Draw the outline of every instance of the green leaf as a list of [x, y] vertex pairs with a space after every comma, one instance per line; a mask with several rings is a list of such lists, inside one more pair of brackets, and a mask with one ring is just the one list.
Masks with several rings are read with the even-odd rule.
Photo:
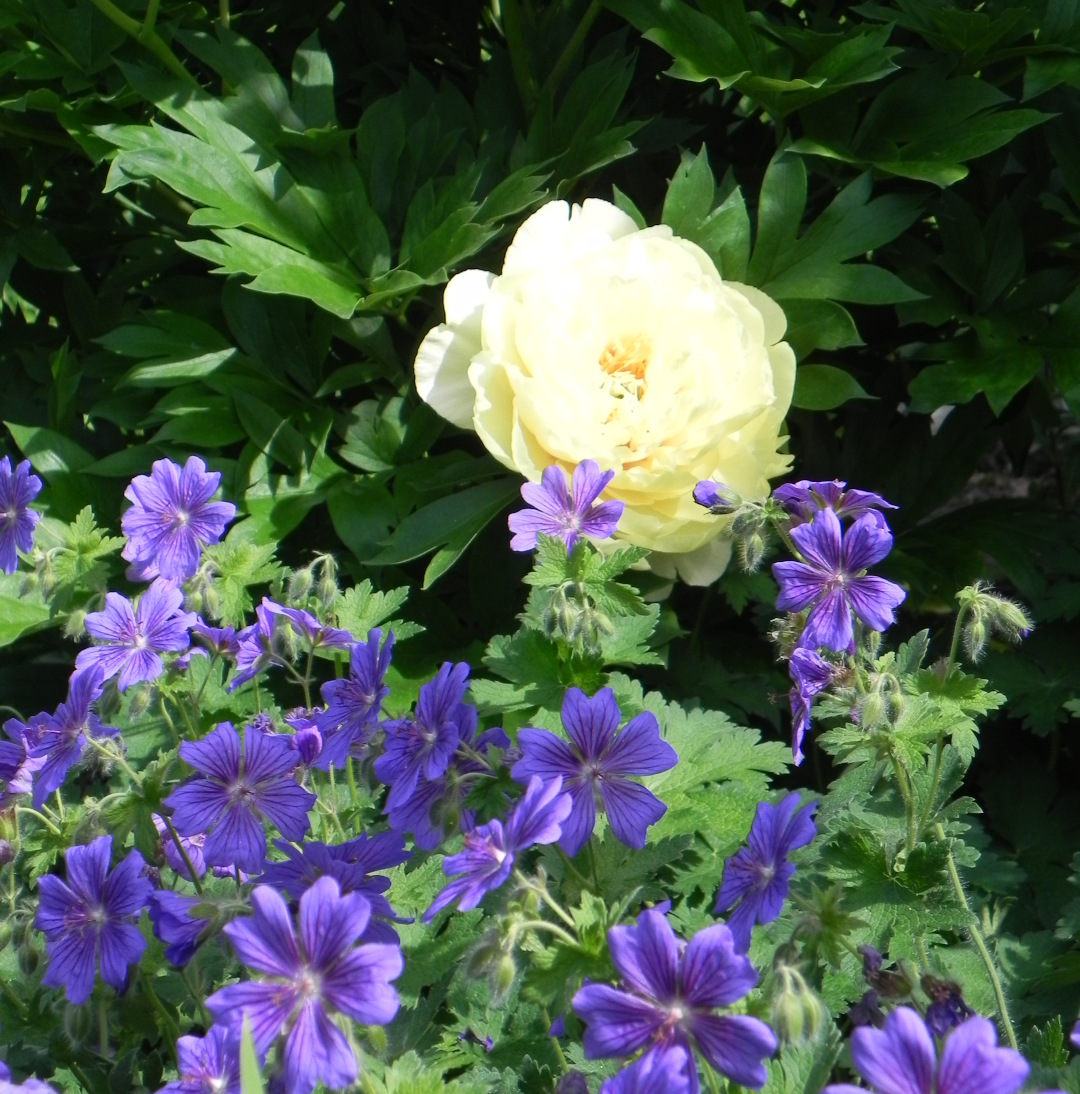
[[38, 629], [48, 624], [50, 619], [50, 607], [37, 591], [20, 596], [20, 591], [26, 575], [17, 572], [13, 574], [0, 574], [0, 646], [9, 645], [24, 633]]
[[826, 300], [795, 299], [785, 301], [782, 307], [789, 323], [784, 338], [801, 360], [815, 349], [834, 350], [863, 344], [849, 312], [838, 303]]
[[397, 528], [386, 547], [368, 560], [370, 565], [386, 565], [409, 561], [429, 553], [464, 535], [471, 539], [505, 507], [518, 492], [518, 479], [504, 477], [497, 480], [476, 485], [427, 505], [405, 518]]
[[36, 426], [24, 426], [5, 420], [4, 425], [9, 431], [23, 456], [30, 460], [35, 471], [48, 481], [54, 476], [81, 471], [94, 462], [94, 457], [75, 442], [54, 431]]
[[831, 410], [853, 399], [873, 399], [855, 378], [845, 371], [830, 365], [813, 364], [800, 366], [797, 370], [792, 405], [802, 409], [818, 411]]
[[265, 1089], [251, 1032], [249, 1019], [245, 1013], [243, 1018], [241, 1038], [239, 1050], [240, 1066], [240, 1086], [241, 1094], [265, 1094]]

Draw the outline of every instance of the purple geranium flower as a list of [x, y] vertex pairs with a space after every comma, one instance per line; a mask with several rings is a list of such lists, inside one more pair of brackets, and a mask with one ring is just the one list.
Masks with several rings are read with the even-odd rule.
[[306, 610], [286, 607], [264, 598], [263, 602], [269, 612], [288, 620], [294, 632], [302, 637], [312, 650], [319, 648], [332, 649], [346, 649], [356, 641], [350, 632], [321, 623], [315, 616]]
[[714, 912], [721, 913], [736, 906], [726, 920], [739, 952], [744, 953], [749, 949], [751, 930], [754, 923], [767, 923], [779, 917], [795, 867], [785, 860], [791, 851], [806, 845], [816, 836], [816, 829], [812, 818], [816, 802], [800, 809], [800, 795], [788, 794], [776, 807], [764, 802], [759, 803], [747, 840], [747, 845], [725, 861], [722, 885], [718, 894]]
[[799, 648], [792, 653], [789, 664], [789, 674], [795, 686], [788, 692], [792, 713], [792, 746], [794, 763], [799, 766], [804, 758], [802, 743], [810, 727], [810, 715], [812, 700], [831, 682], [833, 667], [814, 650]]
[[1074, 1048], [1080, 1051], [1080, 1020], [1078, 1020], [1071, 1031], [1070, 1040]]
[[338, 884], [341, 894], [357, 892], [366, 897], [371, 906], [371, 921], [361, 941], [397, 943], [398, 937], [389, 923], [409, 923], [414, 920], [396, 916], [384, 894], [391, 886], [390, 878], [370, 872], [389, 868], [407, 860], [412, 855], [404, 849], [404, 839], [399, 833], [385, 832], [369, 838], [366, 834], [337, 846], [308, 841], [298, 848], [283, 840], [275, 840], [275, 846], [287, 856], [285, 861], [267, 862], [259, 882], [277, 889], [296, 901], [322, 876], [332, 877]]
[[[5, 768], [12, 772], [3, 779], [7, 784], [0, 798], [0, 809], [7, 808], [16, 796], [32, 792], [33, 778], [46, 762], [46, 757], [34, 755], [34, 750], [51, 724], [53, 716], [41, 711], [25, 723], [13, 717], [3, 723], [3, 731], [10, 738], [10, 742], [4, 742]], [[10, 763], [18, 757], [13, 770]]]
[[115, 728], [102, 726], [96, 714], [91, 712], [90, 706], [101, 694], [101, 687], [104, 677], [100, 666], [93, 666], [83, 671], [77, 671], [70, 677], [68, 699], [58, 706], [53, 715], [40, 715], [40, 727], [35, 743], [28, 748], [29, 755], [42, 761], [34, 783], [33, 804], [35, 808], [40, 808], [46, 797], [62, 785], [69, 769], [79, 761], [86, 746], [87, 736], [98, 738], [115, 736], [119, 731]]
[[6, 1064], [0, 1062], [0, 1094], [58, 1094], [54, 1087], [44, 1081], [31, 1077], [18, 1084], [12, 1082], [11, 1073]]
[[568, 492], [565, 472], [558, 466], [547, 467], [543, 472], [540, 484], [526, 483], [521, 486], [521, 495], [531, 508], [515, 512], [508, 517], [509, 530], [515, 533], [509, 545], [513, 551], [528, 551], [537, 548], [537, 535], [541, 533], [562, 539], [569, 552], [582, 535], [603, 539], [612, 535], [625, 507], [622, 501], [607, 501], [594, 505], [597, 498], [614, 476], [614, 470], [601, 473], [595, 461], [586, 459], [575, 467]]
[[546, 782], [533, 775], [525, 792], [510, 812], [505, 826], [496, 819], [465, 834], [463, 851], [444, 858], [443, 869], [447, 876], [459, 875], [438, 894], [421, 919], [429, 923], [439, 911], [456, 901], [461, 911], [475, 908], [487, 893], [501, 886], [510, 876], [517, 854], [533, 845], [553, 843], [560, 838], [562, 824], [572, 809], [571, 797], [562, 791], [561, 776]]
[[462, 732], [459, 748], [443, 775], [433, 780], [419, 779], [413, 792], [409, 797], [385, 808], [390, 827], [397, 832], [412, 832], [417, 848], [430, 851], [440, 845], [450, 829], [470, 830], [473, 823], [473, 813], [461, 807], [469, 788], [464, 776], [475, 774], [492, 774], [493, 769], [484, 758], [490, 746], [502, 750], [510, 748], [510, 740], [501, 728], [493, 728], [475, 737], [475, 710], [473, 716]]
[[612, 927], [608, 932], [609, 950], [624, 987], [588, 984], [573, 997], [572, 1007], [587, 1024], [584, 1038], [585, 1057], [629, 1056], [643, 1047], [676, 1049], [684, 1058], [684, 1070], [691, 1094], [698, 1094], [699, 1084], [691, 1047], [694, 1043], [714, 1068], [737, 1084], [757, 1089], [763, 1085], [767, 1075], [761, 1059], [775, 1052], [778, 1040], [761, 1020], [743, 1015], [713, 1015], [714, 1007], [728, 1006], [749, 993], [758, 977], [746, 956], [738, 952], [728, 926], [720, 924], [699, 931], [683, 949], [662, 912], [651, 908], [639, 914], [636, 927]]
[[206, 864], [213, 866], [232, 866], [242, 871], [259, 872], [265, 857], [266, 837], [262, 823], [264, 816], [291, 840], [300, 841], [309, 828], [308, 813], [317, 797], [300, 786], [293, 777], [298, 757], [285, 738], [248, 730], [244, 734], [242, 761], [240, 739], [231, 722], [222, 722], [200, 742], [181, 742], [179, 756], [200, 774], [179, 787], [163, 802], [173, 810], [172, 820], [180, 836], [209, 832], [202, 852]]
[[655, 774], [672, 768], [679, 761], [676, 751], [661, 739], [656, 717], [648, 711], [640, 714], [619, 731], [620, 713], [611, 688], [601, 688], [591, 700], [577, 687], [567, 690], [562, 709], [562, 718], [570, 743], [547, 731], [527, 727], [519, 731], [517, 743], [524, 756], [513, 767], [512, 776], [522, 783], [534, 775], [546, 780], [560, 775], [574, 806], [563, 826], [559, 846], [568, 856], [576, 855], [590, 838], [595, 824], [597, 798], [605, 811], [616, 838], [637, 850], [645, 845], [646, 829], [662, 817], [667, 809], [648, 789], [630, 781], [629, 777]]
[[353, 748], [365, 744], [378, 724], [378, 715], [383, 701], [390, 691], [383, 683], [390, 664], [395, 635], [390, 631], [380, 651], [381, 630], [373, 629], [369, 632], [366, 643], [353, 643], [350, 654], [350, 670], [348, 678], [326, 682], [320, 690], [327, 709], [316, 718], [323, 735], [323, 749], [316, 766], [325, 771], [331, 766], [344, 767]]
[[121, 527], [128, 540], [121, 556], [134, 563], [141, 580], [159, 576], [179, 584], [197, 572], [203, 546], [218, 542], [226, 524], [235, 517], [236, 509], [232, 503], [209, 501], [220, 485], [221, 473], [207, 471], [202, 458], [190, 456], [183, 468], [169, 459], [154, 461], [150, 476], [135, 476], [124, 494], [133, 504], [122, 516]]
[[39, 477], [30, 473], [30, 463], [26, 460], [19, 463], [13, 473], [9, 457], [5, 456], [0, 461], [0, 571], [7, 574], [14, 573], [18, 565], [17, 549], [27, 554], [33, 547], [33, 530], [41, 515], [27, 506], [43, 488]]
[[599, 1094], [689, 1094], [690, 1084], [688, 1079], [686, 1053], [676, 1048], [661, 1048], [648, 1051], [635, 1063], [619, 1072], [616, 1076], [601, 1083]]
[[275, 617], [272, 607], [273, 603], [264, 597], [262, 603], [255, 607], [257, 622], [243, 629], [236, 634], [235, 664], [236, 672], [227, 687], [227, 691], [231, 692], [244, 683], [251, 679], [269, 664], [278, 659], [273, 644]]
[[[922, 1018], [911, 1007], [900, 1007], [889, 1013], [882, 1030], [862, 1025], [851, 1036], [851, 1054], [855, 1069], [878, 1094], [1014, 1094], [1023, 1085], [1030, 1067], [1017, 1050], [998, 1047], [994, 1026], [989, 1020], [978, 1017], [969, 1018], [948, 1035], [938, 1060], [933, 1038]], [[825, 1088], [823, 1094], [864, 1094], [866, 1089], [847, 1084], [833, 1084]]]
[[907, 595], [898, 585], [879, 577], [865, 576], [862, 571], [887, 556], [894, 540], [886, 526], [869, 515], [861, 516], [843, 535], [839, 519], [832, 509], [827, 508], [820, 511], [812, 522], [792, 528], [790, 534], [806, 562], [787, 561], [774, 564], [771, 570], [782, 588], [776, 606], [783, 611], [800, 611], [812, 605], [799, 645], [808, 648], [826, 647], [840, 653], [853, 649], [852, 609], [861, 621], [875, 631], [882, 631], [894, 622], [893, 611]]
[[[158, 814], [152, 814], [152, 820], [160, 836], [161, 846], [166, 861], [171, 869], [178, 874], [192, 880], [191, 874], [164, 821]], [[204, 832], [193, 835], [180, 837], [180, 844], [189, 861], [196, 878], [201, 878], [206, 872], [207, 867], [202, 853], [206, 838]]]
[[189, 630], [196, 620], [195, 612], [182, 612], [183, 593], [174, 585], [159, 577], [141, 596], [134, 610], [130, 601], [115, 592], [106, 594], [106, 610], [88, 614], [85, 623], [87, 633], [108, 643], [82, 650], [76, 659], [76, 670], [81, 672], [93, 666], [100, 666], [105, 680], [119, 673], [118, 686], [122, 692], [131, 684], [156, 678], [163, 672], [162, 651], [182, 651], [189, 647]]
[[696, 503], [708, 509], [715, 515], [730, 515], [739, 505], [739, 499], [737, 494], [728, 487], [711, 480], [703, 480], [698, 482], [693, 491], [693, 498]]
[[185, 896], [169, 890], [162, 890], [153, 893], [150, 899], [149, 913], [155, 936], [165, 944], [165, 958], [178, 967], [186, 965], [194, 955], [202, 936], [210, 925], [207, 919], [193, 917], [190, 913], [201, 902], [200, 898]]
[[333, 878], [319, 879], [300, 899], [298, 934], [294, 930], [284, 899], [273, 889], [262, 885], [252, 892], [253, 918], [231, 922], [224, 929], [241, 963], [269, 978], [228, 985], [211, 996], [205, 1004], [216, 1020], [232, 1029], [239, 1029], [246, 1015], [256, 1049], [265, 1053], [282, 1032], [287, 1032], [282, 1059], [285, 1094], [310, 1094], [319, 1080], [332, 1089], [348, 1086], [357, 1079], [357, 1061], [345, 1037], [331, 1019], [332, 1012], [340, 1012], [361, 1025], [386, 1024], [394, 1018], [400, 1005], [391, 983], [404, 969], [400, 948], [382, 944], [353, 945], [366, 929], [371, 912], [368, 900], [356, 893], [342, 896]]
[[773, 496], [791, 517], [794, 525], [811, 522], [821, 510], [830, 509], [839, 517], [855, 518], [867, 514], [884, 525], [884, 517], [879, 513], [880, 508], [896, 509], [897, 507], [875, 493], [856, 489], [846, 490], [846, 483], [840, 480], [826, 481], [802, 480], [796, 483], [782, 485], [773, 492]]
[[421, 776], [430, 781], [443, 776], [465, 732], [470, 734], [477, 721], [476, 709], [462, 702], [468, 683], [469, 665], [463, 662], [452, 666], [448, 661], [442, 665], [435, 678], [421, 687], [414, 716], [386, 722], [384, 752], [374, 763], [375, 776], [392, 787], [386, 803], [386, 811], [400, 807], [413, 795]]
[[239, 1034], [222, 1026], [214, 1026], [201, 1038], [191, 1035], [180, 1037], [176, 1043], [179, 1079], [165, 1085], [158, 1094], [240, 1094]]
[[47, 986], [65, 986], [67, 999], [73, 1003], [83, 1003], [91, 995], [99, 953], [102, 979], [120, 992], [125, 990], [128, 967], [138, 961], [147, 944], [133, 922], [149, 901], [153, 888], [142, 872], [146, 863], [135, 849], [109, 874], [112, 836], [101, 836], [84, 846], [74, 846], [65, 851], [66, 883], [54, 875], [45, 875], [38, 879], [40, 902], [34, 925], [45, 934], [49, 966], [42, 983]]

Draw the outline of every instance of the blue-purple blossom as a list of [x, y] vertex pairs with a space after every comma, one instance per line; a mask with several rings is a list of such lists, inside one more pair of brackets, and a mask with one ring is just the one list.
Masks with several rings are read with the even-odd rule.
[[190, 1035], [179, 1038], [176, 1043], [179, 1079], [166, 1084], [157, 1094], [240, 1094], [239, 1034], [222, 1026], [212, 1026], [203, 1038]]
[[484, 757], [490, 747], [502, 750], [510, 749], [510, 740], [501, 728], [492, 728], [475, 737], [476, 719], [474, 710], [472, 717], [464, 722], [459, 747], [443, 776], [428, 781], [422, 775], [410, 797], [391, 805], [388, 800], [386, 810], [390, 827], [398, 832], [411, 832], [416, 846], [423, 850], [432, 850], [442, 842], [449, 829], [459, 827], [468, 831], [474, 822], [471, 812], [461, 807], [469, 789], [465, 776], [491, 773], [491, 769]]
[[[159, 815], [153, 814], [152, 819], [156, 829], [159, 833], [162, 851], [169, 866], [173, 871], [190, 880], [203, 877], [207, 868], [203, 855], [203, 849], [206, 837], [204, 833], [197, 833], [193, 835], [180, 837], [180, 844], [190, 863], [191, 871], [175, 843], [164, 821]], [[195, 878], [190, 875], [193, 869]]]
[[639, 915], [635, 927], [619, 926], [608, 930], [609, 949], [623, 986], [619, 988], [594, 983], [585, 985], [572, 999], [573, 1009], [586, 1024], [584, 1046], [586, 1058], [628, 1056], [645, 1047], [649, 1053], [665, 1049], [677, 1050], [683, 1060], [683, 1071], [691, 1094], [698, 1094], [699, 1082], [691, 1046], [696, 1045], [711, 1066], [735, 1083], [757, 1089], [765, 1083], [766, 1073], [762, 1060], [776, 1051], [777, 1039], [766, 1023], [746, 1015], [714, 1015], [713, 1008], [729, 1006], [746, 995], [757, 981], [757, 974], [744, 954], [737, 951], [730, 929], [723, 923], [701, 930], [683, 948], [661, 910], [648, 908]]
[[[862, 1025], [851, 1035], [851, 1053], [854, 1067], [872, 1089], [880, 1094], [1015, 1094], [1027, 1078], [1029, 1066], [1020, 1053], [1010, 1048], [998, 1047], [994, 1023], [979, 1017], [970, 1018], [957, 1027], [946, 1037], [939, 1059], [935, 1050], [934, 1038], [919, 1014], [910, 1007], [900, 1007], [889, 1013], [881, 1030]], [[866, 1094], [865, 1088], [847, 1084], [832, 1084], [822, 1094]]]
[[331, 845], [309, 841], [297, 847], [284, 840], [277, 840], [273, 843], [286, 857], [285, 861], [267, 862], [259, 881], [280, 891], [296, 902], [321, 876], [333, 877], [343, 895], [356, 891], [366, 897], [371, 906], [371, 921], [361, 941], [397, 943], [397, 936], [390, 924], [413, 922], [396, 915], [384, 894], [391, 886], [390, 878], [371, 872], [393, 867], [408, 860], [411, 853], [405, 850], [403, 837], [397, 832], [385, 832], [370, 837], [366, 834], [341, 844]]
[[894, 622], [894, 609], [905, 599], [906, 593], [900, 586], [883, 578], [865, 575], [864, 570], [884, 558], [892, 547], [892, 536], [885, 525], [869, 514], [861, 517], [843, 534], [838, 516], [831, 508], [820, 511], [812, 522], [791, 528], [790, 535], [805, 560], [774, 563], [772, 570], [781, 587], [777, 605], [780, 610], [797, 612], [811, 608], [799, 646], [814, 649], [824, 646], [839, 653], [855, 648], [851, 612], [873, 630], [881, 632]]
[[0, 1062], [0, 1094], [58, 1094], [54, 1087], [44, 1081], [31, 1077], [18, 1084], [13, 1082], [10, 1071], [6, 1064]]
[[687, 1073], [686, 1053], [675, 1047], [659, 1047], [644, 1053], [638, 1061], [623, 1069], [615, 1076], [601, 1083], [599, 1094], [689, 1094], [690, 1082]]
[[740, 500], [735, 491], [728, 487], [711, 480], [703, 480], [698, 482], [693, 491], [693, 498], [696, 503], [708, 509], [715, 515], [729, 515], [739, 506]]
[[350, 632], [321, 623], [315, 616], [306, 610], [286, 607], [264, 598], [263, 603], [268, 611], [287, 620], [294, 631], [304, 639], [310, 649], [346, 649], [356, 641]]
[[81, 672], [94, 666], [101, 667], [104, 680], [119, 674], [118, 687], [122, 691], [132, 684], [156, 678], [165, 670], [160, 652], [179, 652], [189, 647], [189, 630], [196, 620], [195, 613], [181, 611], [183, 596], [178, 587], [158, 577], [140, 597], [135, 609], [129, 600], [117, 593], [107, 593], [105, 610], [88, 614], [85, 621], [87, 633], [105, 643], [81, 651], [76, 660], [76, 671]]
[[745, 846], [725, 862], [723, 878], [714, 911], [721, 913], [733, 908], [726, 920], [738, 952], [748, 952], [752, 925], [771, 922], [780, 914], [795, 867], [786, 860], [789, 852], [809, 844], [817, 833], [812, 818], [816, 803], [800, 808], [800, 794], [791, 793], [775, 806], [765, 802], [759, 803]]
[[477, 722], [476, 708], [462, 702], [468, 684], [469, 666], [464, 662], [452, 665], [448, 662], [441, 666], [435, 678], [421, 687], [414, 715], [384, 723], [385, 735], [384, 752], [373, 764], [375, 776], [391, 787], [386, 804], [386, 812], [398, 808], [414, 795], [420, 776], [429, 781], [438, 779], [446, 771], [464, 733], [471, 733]]
[[782, 485], [773, 492], [773, 496], [791, 517], [794, 525], [811, 522], [821, 510], [830, 509], [839, 517], [856, 518], [869, 513], [876, 521], [885, 524], [884, 518], [879, 510], [883, 508], [892, 509], [898, 508], [876, 493], [855, 489], [847, 490], [845, 482], [839, 480], [827, 481], [802, 480], [796, 483]]
[[562, 777], [564, 790], [570, 794], [574, 807], [563, 825], [559, 847], [568, 855], [575, 856], [590, 838], [595, 824], [597, 803], [604, 809], [616, 838], [636, 850], [645, 846], [646, 830], [663, 816], [667, 808], [646, 788], [629, 780], [631, 776], [651, 775], [671, 769], [679, 761], [675, 749], [661, 739], [656, 718], [650, 711], [637, 715], [619, 732], [620, 712], [611, 688], [602, 688], [591, 699], [577, 687], [567, 690], [562, 709], [562, 721], [570, 740], [568, 744], [552, 732], [528, 727], [520, 730], [516, 741], [524, 756], [512, 767], [512, 776], [523, 783], [534, 775], [544, 779]]
[[323, 750], [315, 766], [325, 771], [332, 767], [344, 767], [352, 750], [365, 745], [377, 727], [380, 708], [389, 691], [383, 681], [390, 664], [395, 635], [390, 631], [380, 650], [381, 630], [372, 628], [365, 642], [353, 643], [350, 654], [350, 671], [346, 678], [330, 681], [322, 685], [321, 693], [326, 709], [316, 718], [323, 737]]
[[509, 530], [514, 533], [510, 543], [511, 550], [522, 552], [536, 549], [538, 533], [562, 539], [569, 553], [582, 535], [602, 540], [613, 535], [625, 507], [624, 502], [611, 500], [595, 504], [597, 498], [614, 477], [614, 471], [601, 472], [596, 461], [587, 458], [573, 469], [569, 491], [565, 473], [558, 465], [549, 466], [543, 471], [540, 484], [526, 483], [521, 486], [521, 495], [531, 508], [512, 513], [508, 518]]
[[510, 876], [517, 854], [534, 845], [552, 843], [559, 839], [562, 825], [572, 809], [570, 796], [562, 792], [562, 779], [558, 777], [546, 782], [534, 775], [521, 798], [515, 803], [504, 826], [497, 818], [465, 834], [463, 851], [444, 857], [443, 869], [447, 876], [459, 875], [441, 890], [421, 919], [429, 923], [439, 911], [457, 901], [459, 910], [465, 911], [476, 907], [486, 894], [500, 887]]
[[266, 735], [248, 728], [244, 735], [242, 760], [240, 738], [230, 722], [221, 723], [201, 741], [180, 743], [179, 756], [200, 774], [175, 790], [163, 803], [172, 809], [172, 823], [182, 837], [208, 832], [202, 855], [208, 866], [230, 866], [252, 873], [259, 872], [265, 857], [266, 845], [263, 817], [289, 839], [299, 841], [309, 829], [308, 813], [317, 797], [299, 785], [293, 777], [298, 757], [284, 737]]
[[1080, 1020], [1078, 1020], [1071, 1031], [1070, 1037], [1070, 1041], [1074, 1048], [1080, 1051]]
[[231, 692], [258, 674], [264, 668], [278, 659], [273, 643], [275, 616], [272, 608], [274, 603], [264, 597], [262, 603], [255, 608], [257, 622], [236, 633], [235, 666], [236, 670], [227, 687], [227, 691]]
[[789, 664], [789, 673], [794, 685], [789, 694], [792, 716], [792, 746], [794, 763], [799, 766], [804, 758], [802, 743], [810, 727], [810, 716], [812, 701], [831, 682], [833, 669], [815, 650], [798, 647], [792, 654]]
[[146, 907], [154, 888], [142, 874], [145, 864], [140, 852], [132, 850], [110, 874], [112, 836], [98, 837], [87, 845], [70, 847], [65, 853], [66, 882], [50, 873], [38, 879], [40, 901], [34, 925], [45, 934], [49, 965], [42, 983], [53, 988], [63, 986], [70, 1003], [83, 1003], [92, 992], [99, 956], [102, 979], [121, 993], [126, 987], [128, 967], [138, 961], [147, 943], [132, 921]]
[[311, 1094], [319, 1081], [332, 1090], [351, 1085], [357, 1078], [357, 1060], [345, 1037], [331, 1019], [337, 1011], [361, 1025], [384, 1025], [392, 1020], [400, 1007], [397, 994], [389, 983], [402, 973], [403, 961], [399, 946], [380, 944], [354, 945], [367, 928], [371, 910], [367, 899], [356, 893], [342, 895], [334, 879], [321, 877], [300, 899], [298, 931], [294, 931], [284, 899], [270, 886], [258, 886], [252, 894], [253, 917], [228, 923], [224, 930], [240, 962], [265, 977], [226, 986], [206, 1000], [207, 1009], [221, 1025], [237, 1031], [247, 1017], [256, 1049], [265, 1053], [280, 1035], [286, 1034], [281, 1057], [285, 1094]]
[[0, 460], [0, 571], [6, 574], [14, 573], [18, 565], [17, 549], [27, 554], [33, 548], [33, 530], [41, 515], [28, 505], [42, 489], [42, 483], [39, 477], [30, 473], [30, 463], [26, 460], [19, 463], [13, 473], [9, 457], [5, 456]]
[[101, 695], [103, 676], [100, 666], [93, 666], [83, 671], [77, 671], [70, 677], [68, 698], [60, 704], [53, 715], [40, 714], [36, 740], [28, 749], [29, 755], [41, 762], [34, 781], [33, 794], [33, 806], [39, 809], [47, 797], [62, 785], [70, 768], [80, 760], [87, 743], [87, 737], [98, 738], [115, 736], [119, 731], [115, 728], [102, 726], [97, 716], [89, 708]]
[[32, 792], [33, 778], [46, 762], [46, 757], [34, 755], [33, 749], [40, 741], [50, 723], [53, 716], [41, 711], [25, 723], [13, 717], [3, 723], [3, 731], [10, 738], [10, 742], [0, 742], [4, 745], [5, 769], [11, 773], [0, 779], [6, 782], [6, 787], [0, 797], [0, 809], [6, 809], [18, 795]]
[[199, 898], [186, 896], [170, 890], [161, 890], [153, 893], [150, 899], [149, 914], [155, 936], [165, 944], [165, 958], [178, 967], [188, 964], [194, 955], [202, 936], [210, 925], [208, 920], [194, 917], [189, 913], [201, 902]]
[[150, 476], [136, 476], [125, 491], [125, 497], [134, 504], [122, 515], [121, 527], [128, 540], [122, 553], [123, 558], [132, 562], [143, 581], [158, 576], [179, 583], [194, 575], [198, 568], [203, 546], [218, 542], [226, 524], [235, 517], [236, 509], [232, 503], [209, 501], [220, 485], [221, 473], [207, 472], [204, 460], [192, 455], [182, 467], [168, 459], [154, 461]]

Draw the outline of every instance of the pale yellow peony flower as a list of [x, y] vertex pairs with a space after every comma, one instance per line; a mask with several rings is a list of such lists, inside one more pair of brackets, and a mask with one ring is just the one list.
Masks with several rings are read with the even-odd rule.
[[507, 252], [501, 276], [471, 269], [455, 276], [444, 291], [446, 323], [433, 329], [422, 342], [414, 365], [417, 391], [438, 413], [460, 427], [473, 428], [496, 459], [537, 483], [545, 467], [556, 464], [568, 471], [588, 457], [616, 475], [603, 495], [626, 503], [616, 538], [650, 549], [653, 570], [698, 585], [709, 584], [723, 572], [731, 553], [724, 523], [693, 501], [692, 488], [703, 478], [722, 482], [745, 498], [763, 498], [769, 491], [769, 479], [786, 471], [791, 458], [778, 454], [780, 426], [791, 400], [795, 373], [794, 352], [781, 340], [787, 323], [780, 307], [756, 288], [722, 280], [705, 251], [662, 226], [640, 229], [611, 203], [587, 199], [581, 207], [557, 200], [542, 207], [521, 226]]

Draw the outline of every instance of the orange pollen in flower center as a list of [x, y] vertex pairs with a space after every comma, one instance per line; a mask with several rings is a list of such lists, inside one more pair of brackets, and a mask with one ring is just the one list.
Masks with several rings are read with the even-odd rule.
[[636, 333], [627, 335], [622, 335], [609, 341], [600, 354], [599, 363], [602, 371], [608, 375], [622, 379], [632, 378], [643, 382], [653, 348], [651, 340], [644, 334]]

